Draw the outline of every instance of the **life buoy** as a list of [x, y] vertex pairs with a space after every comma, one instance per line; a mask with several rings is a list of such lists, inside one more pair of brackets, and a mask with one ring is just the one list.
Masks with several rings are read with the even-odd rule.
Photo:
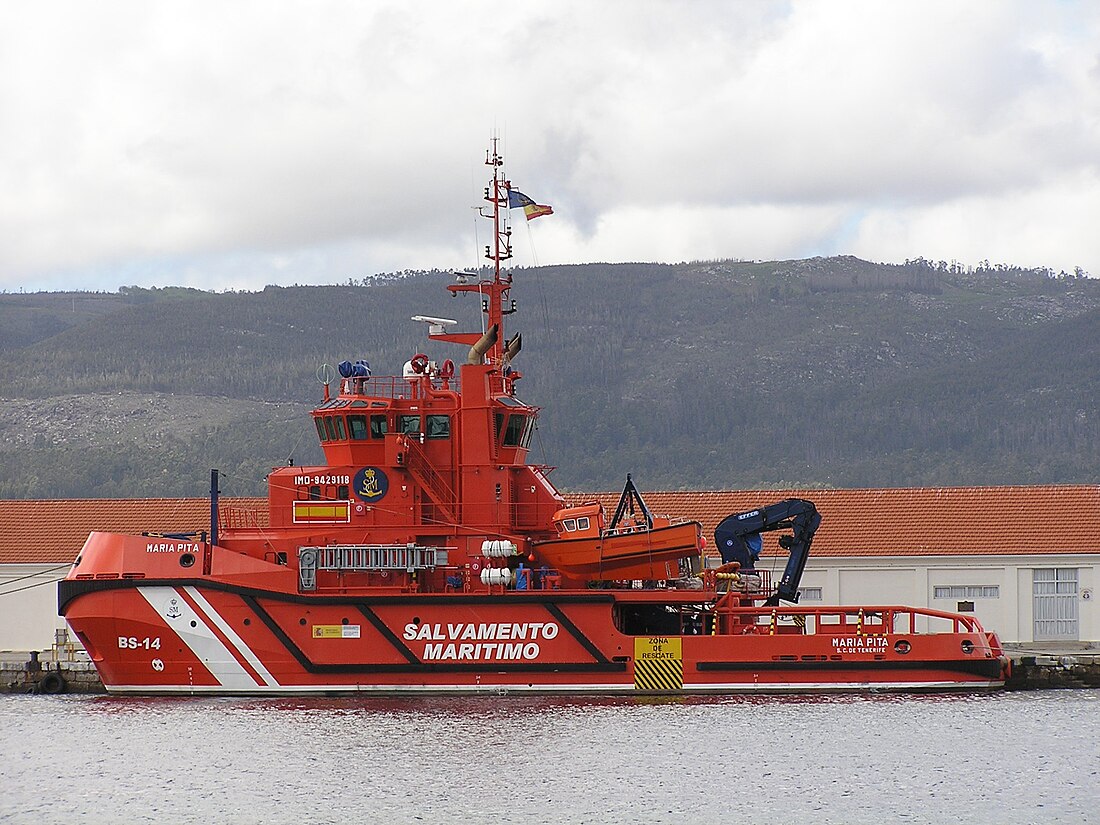
[[455, 372], [455, 363], [450, 359], [446, 359], [441, 365], [439, 369], [439, 377], [442, 379], [449, 379], [453, 377]]
[[37, 688], [37, 693], [51, 695], [64, 693], [67, 688], [67, 683], [63, 676], [58, 672], [51, 671], [44, 676], [38, 683]]
[[423, 374], [428, 365], [428, 357], [422, 353], [418, 353], [413, 356], [410, 362], [413, 370], [418, 374]]
[[740, 568], [740, 563], [735, 561], [727, 562], [715, 569], [715, 573], [730, 573], [738, 571]]

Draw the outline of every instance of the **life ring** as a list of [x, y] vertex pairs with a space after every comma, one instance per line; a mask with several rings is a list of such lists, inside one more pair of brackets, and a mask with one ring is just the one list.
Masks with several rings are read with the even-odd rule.
[[449, 379], [453, 377], [455, 372], [455, 363], [450, 359], [446, 359], [441, 365], [439, 369], [439, 377], [442, 379]]
[[732, 561], [723, 564], [716, 568], [714, 572], [717, 573], [728, 573], [737, 572], [740, 568], [740, 562]]
[[44, 676], [37, 684], [37, 693], [51, 695], [64, 693], [67, 688], [67, 682], [59, 672], [51, 671]]
[[429, 363], [428, 358], [424, 353], [418, 353], [413, 356], [410, 363], [412, 368], [415, 373], [420, 374], [424, 373]]

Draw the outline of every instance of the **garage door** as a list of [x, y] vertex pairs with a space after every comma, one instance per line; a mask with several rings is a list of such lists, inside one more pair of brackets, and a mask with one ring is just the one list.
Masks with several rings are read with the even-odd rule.
[[1078, 614], [1078, 570], [1074, 568], [1041, 568], [1033, 570], [1033, 595], [1034, 641], [1075, 640], [1079, 639]]

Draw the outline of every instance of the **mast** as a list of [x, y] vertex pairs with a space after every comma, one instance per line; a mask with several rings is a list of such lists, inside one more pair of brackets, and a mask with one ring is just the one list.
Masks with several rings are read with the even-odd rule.
[[[518, 353], [520, 344], [518, 335], [510, 341], [505, 340], [504, 317], [516, 311], [516, 302], [509, 298], [513, 276], [503, 270], [503, 263], [512, 257], [511, 228], [508, 213], [510, 182], [504, 175], [503, 159], [498, 150], [499, 138], [494, 136], [486, 153], [485, 164], [492, 169], [492, 179], [484, 191], [484, 200], [489, 204], [479, 208], [479, 215], [493, 222], [493, 242], [485, 246], [485, 257], [491, 264], [491, 277], [479, 278], [475, 284], [460, 276], [460, 281], [446, 286], [453, 296], [459, 293], [477, 293], [481, 299], [483, 312], [486, 316], [485, 333], [437, 333], [428, 335], [431, 339], [467, 344], [472, 347], [469, 362], [487, 364], [501, 369]], [[513, 370], [505, 379], [508, 385], [521, 376]]]

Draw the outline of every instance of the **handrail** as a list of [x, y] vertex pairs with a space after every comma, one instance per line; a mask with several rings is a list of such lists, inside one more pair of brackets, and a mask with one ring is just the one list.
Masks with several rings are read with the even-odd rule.
[[[340, 395], [362, 398], [375, 398], [391, 400], [420, 398], [421, 376], [406, 378], [399, 376], [373, 376], [368, 379], [351, 377], [340, 379]], [[457, 393], [460, 388], [457, 376], [446, 380], [435, 378], [430, 379], [432, 392], [448, 391]]]
[[[768, 606], [746, 606], [729, 604], [738, 593], [731, 591], [723, 594], [715, 603], [713, 610], [716, 615], [745, 619], [771, 619], [773, 615], [779, 618], [801, 619], [840, 616], [845, 617], [844, 627], [856, 627], [880, 632], [893, 633], [900, 617], [909, 616], [909, 633], [917, 634], [915, 618], [920, 617], [950, 621], [955, 632], [985, 633], [984, 628], [976, 617], [927, 608], [896, 605], [836, 605], [807, 607], [798, 605]], [[820, 623], [815, 620], [815, 628], [821, 626], [830, 627], [832, 623]], [[856, 619], [853, 623], [848, 623], [847, 618]]]
[[638, 525], [634, 524], [626, 525], [609, 529], [604, 532], [604, 537], [650, 532], [673, 526], [678, 526], [686, 523], [690, 523], [697, 520], [684, 517], [677, 517], [679, 518], [669, 519], [668, 525], [658, 525], [653, 527], [649, 527], [644, 524]]
[[222, 526], [229, 529], [259, 528], [265, 526], [267, 513], [265, 508], [253, 507], [244, 507], [233, 505], [222, 505], [219, 509], [219, 519]]
[[457, 521], [457, 514], [453, 511], [457, 498], [449, 482], [439, 473], [423, 453], [418, 442], [413, 438], [402, 437], [401, 444], [404, 451], [404, 465], [414, 477], [428, 492], [433, 501], [450, 521]]

